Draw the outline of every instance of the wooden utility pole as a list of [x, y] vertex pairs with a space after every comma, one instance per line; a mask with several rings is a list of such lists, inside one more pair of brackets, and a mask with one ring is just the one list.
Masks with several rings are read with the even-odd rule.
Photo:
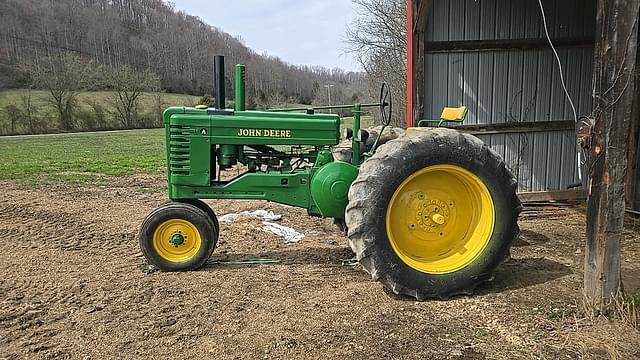
[[625, 174], [627, 170], [627, 150], [632, 111], [636, 89], [636, 60], [638, 33], [638, 17], [640, 9], [640, 0], [598, 0], [597, 13], [594, 78], [594, 123], [590, 145], [591, 157], [589, 169], [586, 248], [584, 275], [584, 292], [587, 303], [592, 309], [606, 315], [611, 314], [615, 297], [619, 295], [621, 288], [620, 245], [623, 235], [623, 226], [625, 202]]

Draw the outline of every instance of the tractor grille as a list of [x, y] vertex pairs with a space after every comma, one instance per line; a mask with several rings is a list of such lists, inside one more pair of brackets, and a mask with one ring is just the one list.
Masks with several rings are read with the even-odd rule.
[[195, 135], [195, 129], [184, 126], [170, 125], [169, 148], [169, 167], [170, 175], [190, 175], [191, 169], [190, 153], [191, 151], [191, 142], [190, 137]]

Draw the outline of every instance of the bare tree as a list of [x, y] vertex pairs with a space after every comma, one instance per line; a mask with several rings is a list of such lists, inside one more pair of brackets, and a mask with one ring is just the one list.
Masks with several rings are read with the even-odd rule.
[[72, 53], [68, 53], [61, 56], [51, 57], [39, 62], [31, 62], [23, 64], [22, 68], [30, 74], [34, 85], [46, 89], [50, 94], [50, 100], [58, 112], [59, 129], [63, 130], [72, 130], [74, 127], [73, 110], [76, 104], [77, 94], [91, 82], [95, 79], [94, 69], [92, 63]]
[[394, 125], [399, 125], [403, 124], [406, 101], [406, 30], [405, 26], [406, 2], [401, 0], [353, 0], [358, 16], [348, 28], [346, 34], [346, 51], [356, 55], [357, 59], [368, 75], [370, 80], [370, 89], [372, 96], [377, 91], [380, 83], [385, 81], [391, 85], [395, 105], [393, 121]]
[[108, 81], [109, 87], [114, 90], [113, 103], [117, 113], [117, 116], [124, 128], [132, 128], [138, 126], [138, 103], [141, 95], [145, 92], [156, 92], [160, 91], [160, 81], [157, 75], [148, 70], [144, 71], [138, 71], [126, 65], [117, 70], [109, 70]]
[[27, 130], [31, 134], [35, 134], [37, 131], [37, 122], [35, 118], [33, 102], [32, 101], [32, 91], [29, 89], [21, 95], [21, 101], [23, 116]]
[[153, 100], [153, 122], [150, 126], [157, 127], [163, 127], [163, 112], [167, 105], [164, 101], [164, 92], [154, 92], [152, 96]]
[[9, 124], [8, 134], [13, 135], [23, 133], [35, 133], [35, 121], [33, 112], [33, 108], [31, 100], [31, 91], [28, 90], [20, 95], [20, 102], [18, 105], [14, 104], [9, 104], [4, 107], [4, 111]]
[[20, 121], [20, 109], [16, 106], [11, 104], [5, 106], [4, 111], [6, 112], [8, 120], [9, 120], [9, 125], [8, 134], [13, 135], [17, 134], [16, 129], [17, 125]]

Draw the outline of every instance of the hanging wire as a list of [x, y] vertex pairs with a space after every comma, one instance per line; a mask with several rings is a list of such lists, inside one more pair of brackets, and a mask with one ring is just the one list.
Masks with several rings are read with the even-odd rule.
[[[546, 16], [543, 5], [542, 0], [538, 0], [539, 5], [543, 21], [543, 25], [545, 32], [546, 37], [555, 57], [558, 67], [560, 75], [560, 78], [563, 90], [566, 97], [567, 98], [572, 110], [574, 121], [577, 125], [578, 121], [578, 117], [576, 109], [573, 100], [568, 91], [564, 77], [562, 63], [559, 56], [555, 46], [550, 36], [548, 28]], [[583, 162], [582, 155], [582, 149], [577, 152], [577, 164], [578, 178], [581, 183], [582, 181], [582, 168]]]
[[544, 10], [542, 0], [538, 0], [541, 12], [546, 37], [551, 48], [554, 54], [559, 69], [560, 77], [561, 82], [563, 90], [571, 106], [574, 120], [574, 122], [578, 123], [578, 118], [576, 109], [573, 101], [568, 91], [564, 77], [562, 64], [558, 53], [549, 33], [548, 28], [545, 11]]

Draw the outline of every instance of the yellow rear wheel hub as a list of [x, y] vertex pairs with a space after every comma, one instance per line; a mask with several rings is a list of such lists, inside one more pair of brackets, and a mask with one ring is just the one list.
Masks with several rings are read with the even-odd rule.
[[421, 169], [410, 176], [401, 183], [392, 196], [387, 210], [386, 219], [387, 236], [394, 251], [405, 264], [423, 273], [443, 274], [457, 271], [474, 262], [486, 247], [491, 237], [495, 221], [495, 211], [490, 193], [483, 181], [468, 170], [454, 165], [435, 165]]
[[153, 236], [153, 247], [157, 254], [165, 260], [172, 262], [184, 262], [194, 257], [198, 252], [202, 244], [202, 239], [198, 230], [195, 225], [188, 221], [183, 219], [171, 219], [163, 222], [155, 229]]

